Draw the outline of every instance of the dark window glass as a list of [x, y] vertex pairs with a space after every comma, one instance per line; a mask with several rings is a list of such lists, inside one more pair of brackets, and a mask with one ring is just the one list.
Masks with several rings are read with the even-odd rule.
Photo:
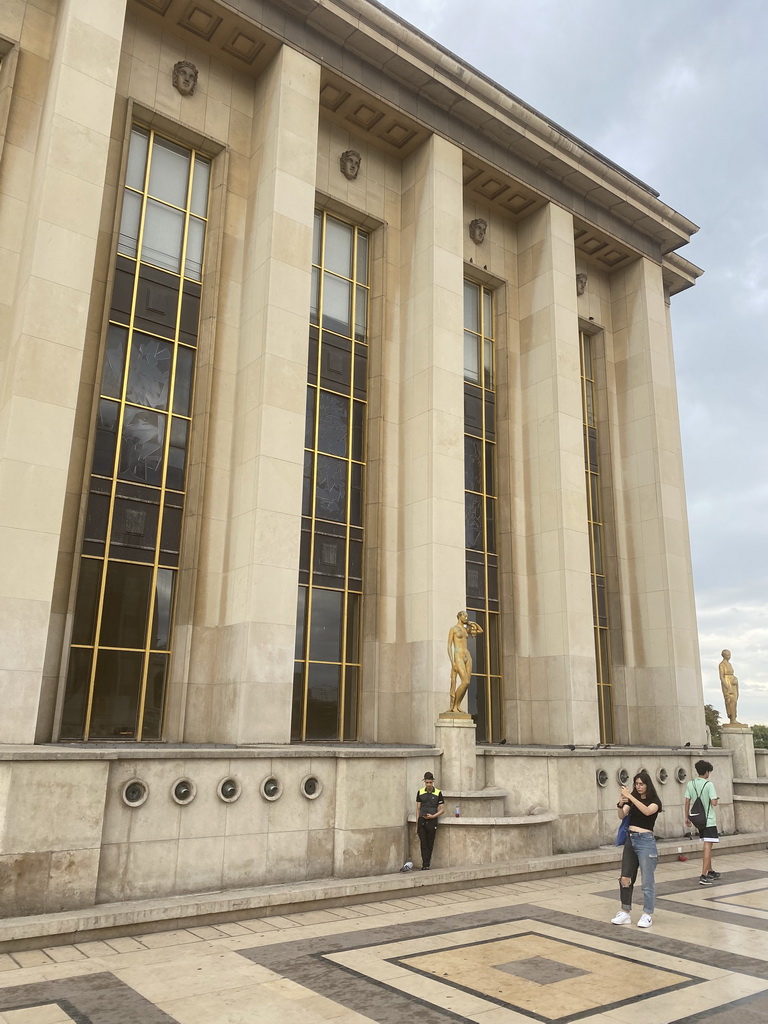
[[130, 402], [155, 409], [166, 410], [168, 406], [169, 388], [173, 354], [173, 345], [149, 336], [135, 333], [132, 340], [126, 399]]
[[196, 347], [199, 322], [201, 286], [186, 280], [183, 289], [179, 336], [179, 341]]
[[343, 522], [346, 516], [347, 462], [325, 455], [317, 455], [315, 514], [318, 518]]
[[95, 738], [133, 738], [136, 733], [138, 710], [142, 676], [143, 656], [142, 652], [101, 650], [97, 655], [90, 728], [90, 737]]
[[174, 376], [174, 386], [173, 413], [188, 416], [191, 410], [191, 402], [195, 354], [194, 350], [178, 345], [176, 357], [176, 368]]
[[466, 492], [465, 497], [465, 547], [479, 551], [483, 551], [483, 500], [482, 495]]
[[153, 622], [150, 640], [150, 648], [163, 651], [168, 650], [170, 638], [171, 618], [175, 572], [170, 569], [158, 568], [156, 576]]
[[354, 364], [354, 397], [364, 399], [367, 394], [367, 365], [368, 355], [366, 347], [356, 343], [355, 347]]
[[360, 646], [360, 624], [361, 596], [357, 594], [348, 594], [347, 617], [346, 662], [358, 665], [361, 659]]
[[495, 743], [499, 742], [504, 738], [503, 733], [503, 712], [501, 692], [501, 679], [492, 676], [490, 679], [491, 701], [491, 716], [492, 730], [491, 741]]
[[314, 453], [310, 451], [306, 451], [304, 458], [303, 489], [302, 506], [302, 514], [306, 516], [311, 515], [312, 501], [312, 496], [314, 476]]
[[490, 657], [489, 668], [492, 675], [499, 676], [501, 671], [500, 662], [501, 641], [499, 628], [500, 620], [498, 614], [489, 614], [487, 618], [488, 636], [488, 646]]
[[188, 420], [173, 417], [172, 421], [166, 482], [167, 486], [175, 490], [183, 490], [185, 481], [187, 442], [189, 424]]
[[365, 406], [363, 402], [353, 402], [353, 415], [352, 448], [351, 455], [354, 460], [362, 462], [364, 460], [365, 446]]
[[305, 427], [305, 448], [314, 448], [315, 444], [315, 409], [317, 394], [317, 389], [313, 387], [307, 387]]
[[350, 504], [350, 513], [349, 520], [352, 525], [357, 526], [362, 526], [363, 484], [363, 466], [354, 462], [350, 468], [351, 483]]
[[160, 563], [164, 565], [178, 566], [183, 510], [181, 506], [181, 499], [167, 492], [162, 524], [160, 551]]
[[134, 329], [160, 335], [169, 338], [174, 338], [177, 318], [180, 279], [176, 276], [143, 264], [140, 267], [134, 318]]
[[307, 708], [306, 739], [334, 739], [338, 737], [339, 719], [340, 665], [323, 665], [309, 663], [308, 670]]
[[152, 485], [159, 486], [162, 480], [163, 449], [167, 416], [138, 408], [126, 407], [124, 416], [120, 450], [119, 475], [122, 479], [133, 480]]
[[320, 273], [317, 267], [313, 267], [311, 273], [311, 288], [310, 311], [310, 322], [313, 324], [319, 324], [319, 308], [320, 298], [319, 293], [320, 277]]
[[326, 388], [348, 394], [351, 381], [351, 342], [344, 338], [324, 336], [321, 351], [321, 385]]
[[348, 585], [350, 589], [357, 591], [362, 590], [362, 567], [363, 547], [361, 542], [351, 540], [349, 544], [349, 554]]
[[496, 552], [496, 539], [495, 528], [496, 506], [496, 499], [489, 497], [486, 500], [486, 526], [485, 549], [489, 552]]
[[128, 333], [126, 328], [110, 325], [108, 329], [102, 372], [101, 394], [108, 397], [117, 398], [121, 397], [121, 392]]
[[161, 735], [162, 719], [168, 662], [168, 654], [151, 653], [148, 657], [148, 666], [142, 732], [142, 738], [146, 740], [159, 740]]
[[104, 555], [109, 512], [110, 496], [109, 483], [98, 478], [93, 478], [91, 491], [88, 501], [83, 546], [83, 554]]
[[298, 590], [297, 611], [297, 621], [295, 645], [295, 659], [302, 659], [305, 657], [304, 644], [306, 633], [307, 599], [307, 588], [301, 585]]
[[485, 596], [485, 567], [481, 556], [474, 556], [468, 551], [466, 562], [466, 584], [467, 598], [469, 603], [478, 602], [484, 602]]
[[340, 456], [346, 456], [349, 430], [349, 400], [338, 395], [320, 390], [320, 414], [318, 434], [318, 449], [325, 453]]
[[116, 446], [116, 436], [119, 408], [119, 404], [103, 399], [99, 403], [95, 432], [95, 440], [93, 464], [93, 472], [98, 475], [111, 476], [114, 469]]
[[116, 498], [111, 532], [110, 557], [145, 562], [154, 562], [158, 528], [160, 493], [156, 488], [143, 488], [141, 497], [132, 499]]
[[341, 632], [343, 595], [341, 591], [314, 589], [312, 593], [310, 624], [310, 634], [309, 657], [314, 661], [330, 661], [337, 662], [341, 660]]
[[464, 409], [465, 411], [465, 433], [482, 436], [482, 399], [480, 390], [469, 385], [465, 385]]
[[495, 470], [495, 444], [487, 442], [485, 446], [486, 461], [486, 493], [495, 496], [497, 493], [496, 489]]
[[134, 283], [136, 268], [136, 263], [132, 260], [119, 256], [116, 262], [111, 311], [110, 319], [125, 324], [129, 324], [133, 298]]
[[152, 567], [114, 562], [108, 564], [99, 643], [108, 647], [142, 648], [145, 641], [152, 574]]
[[483, 488], [482, 465], [482, 454], [483, 444], [481, 439], [465, 435], [464, 440], [465, 470], [465, 489], [475, 491], [482, 492]]
[[330, 536], [319, 528], [315, 535], [314, 552], [314, 570], [313, 583], [324, 586], [339, 587], [344, 585], [346, 554], [346, 546], [345, 537]]
[[302, 736], [303, 724], [302, 719], [302, 715], [304, 691], [304, 663], [296, 663], [294, 669], [292, 703], [291, 734], [291, 740], [300, 740]]
[[72, 648], [70, 654], [65, 695], [60, 732], [61, 739], [82, 739], [90, 682], [91, 667], [93, 654], [92, 649]]
[[344, 678], [344, 740], [355, 740], [357, 736], [358, 698], [358, 677], [359, 671], [356, 666], [347, 665]]
[[95, 629], [101, 580], [102, 560], [87, 558], [82, 558], [80, 562], [80, 569], [78, 581], [76, 609], [73, 624], [72, 643], [80, 645], [92, 645], [95, 641]]

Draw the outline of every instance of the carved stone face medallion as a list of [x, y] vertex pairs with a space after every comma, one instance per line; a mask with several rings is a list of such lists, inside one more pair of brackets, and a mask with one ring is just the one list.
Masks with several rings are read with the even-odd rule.
[[484, 240], [487, 229], [487, 221], [481, 218], [474, 218], [469, 225], [469, 234], [471, 239], [476, 245], [480, 245]]
[[179, 61], [174, 66], [172, 76], [172, 81], [173, 85], [182, 96], [192, 96], [195, 90], [198, 78], [198, 70], [196, 66], [188, 61]]
[[576, 287], [577, 295], [579, 296], [583, 295], [586, 289], [588, 279], [588, 275], [585, 273], [576, 273]]
[[361, 164], [361, 154], [354, 150], [347, 150], [342, 153], [340, 157], [340, 169], [342, 174], [349, 180], [354, 180], [357, 178]]

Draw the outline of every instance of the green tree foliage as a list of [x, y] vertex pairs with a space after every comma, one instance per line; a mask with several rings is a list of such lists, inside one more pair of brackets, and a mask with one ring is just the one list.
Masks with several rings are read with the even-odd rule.
[[768, 725], [754, 725], [752, 729], [753, 740], [755, 748], [768, 748]]
[[710, 731], [713, 746], [722, 746], [720, 731], [720, 712], [714, 708], [711, 704], [706, 704], [704, 708], [705, 714], [705, 721]]

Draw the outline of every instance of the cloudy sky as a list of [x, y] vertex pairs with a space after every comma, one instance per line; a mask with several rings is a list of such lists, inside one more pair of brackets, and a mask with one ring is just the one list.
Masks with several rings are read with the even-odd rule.
[[759, 0], [549, 0], [384, 0], [385, 5], [554, 121], [659, 191], [662, 199], [702, 228], [681, 254], [706, 271], [695, 287], [673, 298], [672, 310], [705, 700], [724, 713], [717, 669], [723, 647], [730, 648], [741, 691], [737, 717], [750, 724], [768, 723], [768, 225], [768, 105], [766, 101], [765, 51], [768, 40], [768, 2]]

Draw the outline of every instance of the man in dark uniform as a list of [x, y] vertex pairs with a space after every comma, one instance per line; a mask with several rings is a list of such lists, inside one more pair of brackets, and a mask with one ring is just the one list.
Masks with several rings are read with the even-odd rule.
[[440, 790], [435, 788], [434, 777], [431, 772], [426, 772], [424, 776], [424, 784], [417, 794], [416, 800], [417, 810], [417, 832], [421, 848], [422, 870], [430, 869], [432, 852], [434, 845], [439, 817], [444, 813], [445, 807], [443, 795]]

